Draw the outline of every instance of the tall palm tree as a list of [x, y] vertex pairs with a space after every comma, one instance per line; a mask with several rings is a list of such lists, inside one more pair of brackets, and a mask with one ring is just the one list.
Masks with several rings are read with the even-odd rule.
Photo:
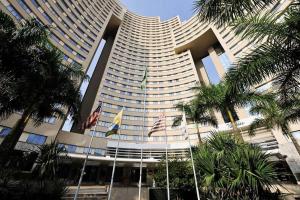
[[195, 164], [199, 174], [201, 187], [206, 190], [208, 194], [213, 195], [215, 199], [270, 199], [266, 197], [271, 193], [276, 177], [274, 166], [269, 160], [271, 155], [264, 153], [259, 147], [253, 146], [250, 144], [238, 142], [232, 137], [227, 134], [221, 133], [214, 133], [207, 141], [206, 145], [199, 146], [195, 151]]
[[29, 50], [40, 44], [45, 42], [47, 37], [47, 27], [43, 27], [34, 21], [28, 21], [24, 24], [18, 26], [10, 16], [6, 14], [2, 11], [0, 11], [0, 73], [1, 74], [0, 81], [1, 94], [0, 101], [0, 112], [2, 113], [6, 106], [12, 102], [11, 100], [15, 98], [16, 92], [16, 82], [20, 76], [24, 69], [28, 68], [28, 62], [24, 62], [29, 54]]
[[278, 90], [279, 97], [283, 100], [287, 100], [295, 95], [299, 95], [300, 87], [300, 33], [299, 29], [300, 19], [300, 1], [294, 1], [286, 10], [285, 12], [280, 15], [273, 14], [269, 12], [262, 15], [259, 14], [250, 16], [250, 17], [238, 20], [235, 24], [236, 32], [244, 38], [251, 39], [252, 42], [261, 41], [265, 41], [258, 45], [253, 51], [241, 58], [238, 62], [234, 64], [227, 74], [226, 79], [233, 89], [242, 91], [250, 87], [261, 83], [267, 79], [273, 79], [272, 85]]
[[279, 1], [277, 0], [194, 0], [194, 11], [198, 14], [200, 21], [215, 22], [219, 24], [223, 24], [234, 21], [238, 18], [243, 18], [249, 13], [254, 13], [259, 11], [263, 8], [270, 4]]
[[250, 126], [249, 133], [253, 135], [256, 128], [264, 126], [270, 129], [276, 127], [281, 129], [283, 134], [291, 138], [291, 139], [300, 156], [300, 147], [297, 141], [293, 136], [290, 131], [289, 124], [291, 123], [295, 123], [299, 122], [300, 116], [300, 98], [290, 100], [289, 102], [283, 102], [276, 99], [274, 94], [274, 99], [265, 101], [258, 102], [250, 109], [250, 113], [262, 115], [260, 118], [256, 118]]
[[9, 117], [13, 112], [22, 112], [21, 116], [12, 129], [10, 133], [4, 140], [1, 145], [1, 150], [12, 150], [17, 142], [29, 120], [32, 119], [36, 125], [40, 125], [45, 118], [51, 117], [64, 118], [68, 107], [72, 116], [77, 115], [80, 105], [80, 100], [81, 96], [78, 86], [79, 81], [86, 78], [80, 66], [67, 64], [64, 63], [63, 54], [50, 43], [48, 39], [48, 27], [44, 27], [34, 20], [28, 21], [17, 26], [11, 18], [2, 12], [0, 12], [0, 40], [1, 44], [0, 51], [0, 67], [1, 73], [8, 74], [13, 78], [12, 84], [8, 84], [11, 94], [9, 101], [0, 102], [0, 115], [1, 119]]
[[198, 86], [194, 88], [198, 94], [197, 95], [195, 100], [194, 101], [197, 107], [202, 109], [205, 110], [216, 109], [216, 110], [221, 112], [225, 112], [233, 127], [234, 132], [237, 134], [238, 138], [242, 139], [241, 138], [238, 133], [238, 129], [234, 118], [232, 113], [235, 107], [239, 106], [242, 99], [238, 98], [242, 96], [240, 95], [231, 95], [227, 92], [228, 88], [224, 83], [220, 83], [216, 85], [202, 86]]
[[[206, 111], [201, 110], [201, 108], [197, 107], [197, 106], [193, 101], [189, 103], [179, 103], [174, 107], [180, 111], [185, 112], [186, 116], [187, 123], [194, 123], [196, 127], [197, 131], [198, 139], [199, 139], [199, 143], [203, 143], [202, 142], [199, 129], [199, 125], [202, 124], [209, 124], [214, 126], [217, 127], [217, 122], [216, 118], [208, 113], [206, 109]], [[182, 119], [183, 116], [181, 115], [175, 117], [173, 123], [173, 127], [181, 125]]]
[[235, 109], [247, 106], [252, 103], [259, 101], [266, 98], [266, 99], [271, 98], [266, 95], [262, 95], [257, 92], [251, 92], [248, 90], [242, 93], [233, 93], [227, 82], [222, 82], [216, 85], [202, 86], [197, 86], [193, 89], [198, 93], [195, 100], [194, 100], [197, 107], [203, 110], [207, 110], [214, 109], [218, 111], [223, 112], [227, 117], [232, 125], [234, 132], [238, 139], [243, 140], [240, 132], [238, 129], [233, 113]]

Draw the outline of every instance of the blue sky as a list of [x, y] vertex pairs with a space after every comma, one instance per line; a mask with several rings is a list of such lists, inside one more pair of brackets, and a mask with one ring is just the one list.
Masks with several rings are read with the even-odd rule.
[[194, 0], [119, 0], [131, 11], [132, 11], [137, 14], [145, 16], [160, 16], [162, 21], [169, 19], [175, 16], [179, 15], [181, 20], [183, 21], [188, 20], [192, 15], [193, 17], [193, 4]]

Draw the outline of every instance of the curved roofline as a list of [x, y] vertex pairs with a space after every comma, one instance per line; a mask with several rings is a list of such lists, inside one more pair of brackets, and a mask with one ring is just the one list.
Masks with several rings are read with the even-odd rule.
[[139, 17], [147, 18], [152, 19], [158, 19], [160, 23], [162, 23], [174, 20], [178, 18], [180, 22], [181, 23], [189, 21], [193, 18], [194, 18], [196, 14], [190, 17], [189, 19], [182, 21], [179, 15], [174, 16], [168, 19], [162, 21], [160, 16], [147, 16], [139, 14], [136, 13], [128, 9], [125, 4], [124, 4], [119, 0], [115, 0], [116, 2], [117, 3], [126, 11]]

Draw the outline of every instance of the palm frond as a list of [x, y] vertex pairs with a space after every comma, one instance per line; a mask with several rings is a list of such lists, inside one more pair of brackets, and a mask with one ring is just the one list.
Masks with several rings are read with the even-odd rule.
[[225, 78], [227, 83], [229, 84], [233, 91], [239, 91], [241, 92], [247, 90], [251, 86], [259, 84], [266, 79], [274, 77], [277, 74], [287, 69], [286, 63], [288, 58], [286, 54], [286, 49], [283, 49], [281, 44], [277, 42], [270, 43], [264, 44], [252, 51], [250, 54], [246, 55], [240, 60], [231, 68], [228, 71]]
[[16, 25], [13, 19], [8, 15], [1, 10], [0, 11], [0, 29], [1, 33], [3, 31], [12, 33], [16, 29]]
[[182, 115], [178, 116], [176, 116], [173, 121], [172, 127], [176, 127], [181, 125], [182, 119]]
[[286, 32], [281, 28], [283, 28], [281, 24], [275, 22], [278, 18], [278, 14], [277, 16], [276, 13], [271, 12], [267, 12], [263, 14], [259, 13], [254, 14], [244, 18], [241, 18], [237, 20], [233, 23], [234, 29], [236, 34], [241, 35], [242, 39], [249, 38], [247, 39], [251, 39], [252, 42], [255, 42], [260, 41], [266, 38], [270, 38], [272, 39], [280, 37], [286, 38], [287, 37]]
[[40, 23], [35, 19], [30, 19], [32, 20], [26, 20], [24, 24], [21, 26], [19, 30], [15, 32], [13, 39], [16, 44], [21, 44], [28, 47], [32, 45], [41, 45], [41, 44], [45, 45], [49, 45], [48, 34], [49, 36], [49, 29], [50, 27], [46, 25], [43, 25]]
[[199, 118], [195, 121], [199, 124], [205, 125], [207, 124], [212, 125], [214, 127], [218, 127], [218, 123], [217, 119], [213, 116], [209, 115], [205, 115], [203, 116], [199, 116]]
[[265, 126], [266, 126], [266, 124], [265, 120], [260, 118], [256, 118], [251, 124], [249, 128], [249, 135], [255, 135], [255, 129]]
[[259, 11], [268, 5], [269, 5], [277, 1], [275, 0], [238, 0], [240, 1], [234, 0], [195, 0], [194, 3], [194, 12], [198, 14], [200, 20], [207, 22], [215, 22], [219, 25], [225, 24], [233, 21], [237, 19], [237, 18], [241, 18], [245, 17], [249, 13], [254, 13]]

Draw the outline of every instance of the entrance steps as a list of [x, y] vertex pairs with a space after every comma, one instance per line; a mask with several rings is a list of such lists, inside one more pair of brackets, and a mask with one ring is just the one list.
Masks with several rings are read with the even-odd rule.
[[[108, 194], [108, 187], [106, 186], [81, 186], [80, 189], [77, 200], [107, 200]], [[74, 199], [75, 194], [77, 186], [70, 186], [68, 189], [67, 193], [65, 195], [62, 199], [65, 200], [70, 200]]]

